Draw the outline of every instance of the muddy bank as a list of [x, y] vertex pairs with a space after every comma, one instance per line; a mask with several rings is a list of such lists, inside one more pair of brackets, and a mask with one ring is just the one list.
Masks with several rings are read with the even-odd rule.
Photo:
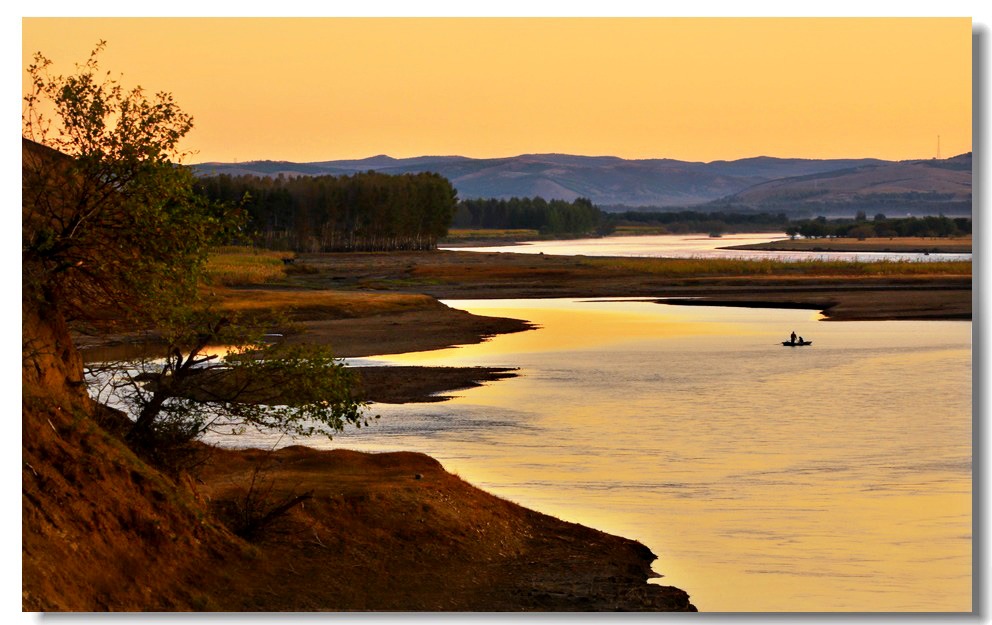
[[[526, 254], [438, 251], [381, 253], [301, 254], [295, 264], [306, 269], [272, 285], [222, 289], [219, 307], [242, 312], [260, 310], [288, 313], [292, 325], [272, 330], [285, 335], [285, 342], [329, 344], [338, 357], [354, 357], [423, 351], [484, 341], [495, 335], [531, 329], [527, 321], [477, 316], [445, 306], [437, 299], [549, 298], [558, 297], [621, 297], [698, 298], [741, 305], [787, 304], [822, 310], [833, 320], [971, 319], [972, 280], [970, 263], [957, 263], [930, 274], [926, 263], [899, 263], [889, 275], [817, 273], [815, 268], [785, 263], [783, 268], [747, 275], [712, 273], [704, 261], [698, 268], [691, 260], [593, 258]], [[110, 333], [77, 334], [73, 337], [83, 349], [131, 343], [136, 336]]]
[[821, 311], [827, 321], [902, 320], [970, 320], [972, 315], [970, 282], [967, 288], [952, 284], [939, 286], [934, 284], [868, 285], [846, 284], [795, 287], [790, 285], [740, 288], [714, 288], [688, 292], [690, 297], [671, 297], [658, 302], [685, 305], [705, 305], [764, 308], [795, 308]]
[[390, 403], [394, 404], [439, 402], [450, 399], [451, 392], [480, 386], [485, 383], [515, 377], [517, 369], [488, 367], [437, 367], [415, 366], [390, 366], [386, 367], [351, 367], [360, 379], [357, 394], [362, 400], [379, 403]]
[[905, 237], [889, 238], [843, 239], [831, 238], [809, 239], [786, 239], [763, 243], [746, 244], [724, 247], [720, 249], [743, 250], [791, 251], [826, 252], [863, 252], [928, 254], [933, 253], [966, 254], [972, 253], [972, 237], [944, 238]]
[[[277, 451], [220, 449], [201, 445], [203, 457], [179, 477], [161, 473], [143, 462], [97, 422], [120, 421], [122, 415], [99, 416], [100, 408], [80, 395], [70, 402], [45, 395], [26, 395], [23, 414], [25, 433], [22, 449], [22, 609], [29, 611], [256, 611], [260, 612], [361, 611], [615, 611], [693, 611], [688, 594], [676, 588], [647, 583], [655, 556], [645, 545], [535, 512], [481, 491], [451, 474], [426, 455], [409, 453], [373, 454], [294, 447]], [[29, 375], [27, 390], [39, 390]]]
[[236, 512], [257, 467], [256, 483], [264, 483], [266, 499], [273, 503], [309, 494], [309, 498], [264, 529], [255, 541], [256, 555], [250, 562], [230, 561], [214, 572], [215, 585], [227, 587], [223, 579], [238, 579], [238, 592], [215, 593], [205, 589], [215, 602], [212, 609], [246, 611], [327, 611], [350, 610], [453, 611], [573, 611], [660, 610], [695, 611], [686, 593], [676, 588], [647, 583], [655, 555], [642, 544], [538, 513], [481, 491], [444, 470], [437, 461], [417, 453], [366, 454], [342, 450], [322, 451], [292, 446], [275, 452], [217, 450], [200, 475], [203, 494], [220, 516]]
[[459, 345], [480, 343], [496, 335], [523, 331], [533, 328], [532, 324], [522, 320], [481, 316], [447, 307], [432, 310], [403, 312], [351, 318], [321, 318], [297, 321], [285, 337], [286, 344], [329, 344], [337, 357], [355, 357], [396, 354], [440, 349]]
[[[481, 316], [448, 307], [429, 296], [414, 295], [404, 296], [417, 300], [416, 305], [399, 307], [391, 301], [377, 303], [375, 294], [359, 294], [329, 290], [317, 292], [276, 287], [264, 289], [230, 289], [225, 292], [226, 303], [252, 302], [289, 315], [289, 323], [270, 327], [271, 332], [278, 334], [277, 342], [288, 344], [317, 344], [330, 346], [335, 356], [343, 358], [395, 354], [441, 349], [458, 345], [479, 343], [497, 335], [528, 330], [534, 326], [523, 320]], [[75, 332], [73, 337], [86, 362], [132, 358], [163, 349], [163, 345], [156, 342], [154, 328], [144, 332]], [[363, 295], [369, 305], [359, 310], [330, 306], [321, 301], [314, 303], [314, 295], [325, 296], [329, 301], [345, 296]]]
[[[779, 275], [700, 275], [694, 266], [685, 272], [679, 264], [656, 259], [616, 259], [443, 251], [417, 252], [300, 255], [297, 263], [308, 268], [278, 284], [221, 290], [220, 307], [240, 312], [277, 311], [289, 318], [288, 325], [273, 328], [285, 343], [329, 345], [337, 357], [356, 357], [425, 351], [481, 342], [496, 335], [529, 330], [533, 325], [523, 320], [478, 316], [446, 306], [436, 299], [571, 297], [648, 297], [679, 304], [803, 308], [822, 311], [828, 320], [966, 320], [972, 317], [972, 283], [969, 263], [963, 263], [962, 274], [914, 274], [927, 267], [905, 267], [906, 275], [829, 275], [809, 273], [809, 268], [786, 266]], [[417, 401], [498, 377], [487, 374], [410, 368], [399, 373], [371, 373], [364, 386], [371, 401]], [[76, 335], [87, 361], [99, 354], [126, 353], [136, 335], [112, 334]]]
[[285, 286], [292, 288], [341, 288], [381, 292], [426, 294], [441, 299], [474, 299], [569, 297], [621, 297], [706, 298], [715, 301], [751, 302], [772, 304], [786, 302], [824, 311], [833, 320], [971, 319], [972, 282], [970, 263], [960, 263], [961, 271], [944, 269], [929, 275], [925, 262], [899, 265], [888, 275], [819, 273], [800, 264], [786, 264], [785, 269], [749, 275], [710, 274], [683, 268], [694, 261], [666, 261], [662, 259], [620, 259], [501, 253], [440, 251], [385, 254], [329, 254], [301, 255], [299, 262], [314, 268], [312, 274], [292, 277]]

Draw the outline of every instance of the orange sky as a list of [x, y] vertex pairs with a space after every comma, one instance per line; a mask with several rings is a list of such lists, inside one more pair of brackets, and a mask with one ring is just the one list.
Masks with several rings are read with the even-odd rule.
[[305, 18], [208, 19], [25, 18], [22, 22], [24, 67], [35, 50], [44, 52], [64, 74], [84, 59], [99, 38], [108, 41], [101, 67], [123, 73], [124, 84], [169, 91], [196, 122], [185, 147], [199, 151], [189, 162], [267, 159], [301, 161], [359, 158], [383, 153], [397, 157], [440, 154], [488, 157], [544, 152], [708, 161], [752, 156], [922, 158], [936, 156], [938, 134], [942, 157], [972, 150], [971, 20], [967, 18], [910, 19], [636, 18], [469, 19]]

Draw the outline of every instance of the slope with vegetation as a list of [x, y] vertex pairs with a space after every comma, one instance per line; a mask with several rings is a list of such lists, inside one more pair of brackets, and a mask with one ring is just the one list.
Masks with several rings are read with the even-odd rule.
[[714, 203], [739, 210], [752, 209], [775, 211], [786, 210], [795, 215], [853, 215], [856, 211], [881, 212], [903, 216], [908, 214], [923, 215], [947, 214], [970, 215], [972, 196], [972, 153], [966, 153], [952, 158], [862, 165], [852, 168], [774, 180], [755, 185]]

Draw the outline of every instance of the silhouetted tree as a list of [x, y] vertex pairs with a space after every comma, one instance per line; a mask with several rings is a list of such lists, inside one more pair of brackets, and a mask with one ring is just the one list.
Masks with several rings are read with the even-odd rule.
[[[271, 427], [299, 434], [336, 431], [346, 423], [360, 423], [362, 405], [350, 398], [348, 377], [326, 353], [316, 350], [309, 355], [273, 353], [256, 340], [257, 334], [212, 311], [200, 297], [199, 280], [209, 243], [238, 229], [237, 214], [194, 193], [192, 173], [179, 164], [183, 155], [176, 146], [192, 127], [192, 118], [178, 107], [168, 92], [148, 97], [140, 87], [128, 90], [98, 67], [98, 56], [105, 44], [101, 41], [75, 75], [52, 75], [51, 61], [38, 52], [28, 69], [33, 89], [24, 97], [22, 180], [22, 241], [23, 307], [55, 326], [64, 326], [66, 319], [92, 319], [110, 310], [132, 327], [152, 327], [165, 347], [151, 364], [158, 372], [150, 378], [137, 375], [132, 363], [116, 363], [112, 387], [128, 391], [135, 421], [126, 437], [142, 449], [155, 450], [167, 439], [191, 440], [215, 414], [235, 418], [243, 425]], [[228, 375], [252, 388], [266, 381], [280, 380], [282, 389], [298, 390], [274, 408], [258, 397], [247, 403], [237, 394], [206, 402], [189, 398], [189, 383], [217, 360], [204, 351], [217, 343], [233, 342], [251, 351], [251, 356], [225, 362]], [[25, 336], [22, 353], [26, 364], [38, 355]]]

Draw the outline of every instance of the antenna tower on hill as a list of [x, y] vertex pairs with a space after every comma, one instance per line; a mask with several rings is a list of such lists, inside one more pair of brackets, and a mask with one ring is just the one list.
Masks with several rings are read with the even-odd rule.
[[941, 158], [940, 151], [940, 135], [938, 135], [937, 138], [937, 153], [936, 158], [939, 160]]

